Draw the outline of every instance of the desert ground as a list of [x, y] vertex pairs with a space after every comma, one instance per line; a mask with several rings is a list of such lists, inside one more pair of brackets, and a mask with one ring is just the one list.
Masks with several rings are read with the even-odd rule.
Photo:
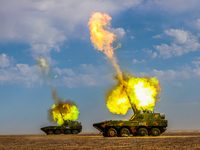
[[35, 150], [46, 149], [51, 150], [60, 149], [137, 149], [171, 149], [200, 149], [200, 130], [194, 131], [168, 131], [160, 136], [156, 137], [151, 136], [141, 137], [137, 136], [123, 137], [116, 137], [112, 138], [108, 137], [104, 137], [98, 133], [81, 133], [77, 135], [47, 135], [43, 134], [31, 135], [0, 135], [0, 150], [5, 150], [9, 149], [10, 150], [14, 149], [19, 150], [26, 150], [31, 149]]

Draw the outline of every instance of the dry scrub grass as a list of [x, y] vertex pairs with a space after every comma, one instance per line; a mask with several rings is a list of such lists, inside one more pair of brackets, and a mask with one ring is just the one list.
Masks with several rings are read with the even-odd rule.
[[12, 135], [0, 135], [0, 150], [10, 149], [9, 150], [15, 149], [18, 150], [26, 150], [30, 149], [35, 150], [46, 149], [51, 150], [60, 149], [58, 150], [67, 149], [171, 149], [200, 149], [200, 132], [168, 132], [158, 137], [118, 137], [112, 138], [106, 137], [105, 139], [102, 135], [96, 134], [90, 134], [68, 135]]

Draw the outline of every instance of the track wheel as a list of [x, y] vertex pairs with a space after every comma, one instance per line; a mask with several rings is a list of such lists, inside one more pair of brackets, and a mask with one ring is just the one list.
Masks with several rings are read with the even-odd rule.
[[130, 132], [128, 128], [122, 128], [120, 131], [120, 136], [125, 137], [129, 136], [130, 134]]
[[55, 130], [55, 135], [59, 135], [61, 133], [60, 130]]
[[48, 130], [47, 133], [47, 135], [53, 135], [53, 131], [52, 130]]
[[78, 131], [76, 130], [72, 130], [72, 134], [78, 134]]
[[65, 130], [64, 134], [71, 134], [71, 131], [69, 130]]
[[152, 128], [151, 131], [151, 135], [154, 136], [159, 136], [160, 134], [160, 129], [156, 128]]
[[114, 137], [118, 134], [117, 133], [116, 129], [112, 128], [110, 128], [107, 132], [108, 137]]
[[141, 136], [144, 136], [148, 135], [148, 132], [146, 128], [141, 128], [138, 130], [138, 134]]

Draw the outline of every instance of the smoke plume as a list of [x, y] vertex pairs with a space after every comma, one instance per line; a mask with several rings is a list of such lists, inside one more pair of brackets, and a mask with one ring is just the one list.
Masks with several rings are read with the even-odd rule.
[[52, 68], [48, 62], [44, 57], [40, 56], [39, 56], [35, 58], [36, 66], [37, 71], [39, 75], [43, 80], [44, 81], [50, 81], [50, 84], [54, 84], [52, 83], [53, 79], [57, 78], [57, 75], [53, 74], [52, 69]]

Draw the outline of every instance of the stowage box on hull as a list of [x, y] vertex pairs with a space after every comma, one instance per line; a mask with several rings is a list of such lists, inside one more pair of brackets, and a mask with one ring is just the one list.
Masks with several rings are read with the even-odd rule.
[[45, 132], [47, 135], [51, 135], [56, 134], [56, 135], [63, 134], [77, 134], [81, 132], [82, 130], [82, 126], [80, 122], [76, 121], [68, 121], [64, 122], [61, 126], [49, 126], [41, 128], [41, 130]]
[[106, 121], [98, 123], [94, 123], [93, 126], [104, 134], [102, 135], [104, 136], [112, 137], [117, 136], [128, 136], [131, 134], [135, 135], [143, 136], [147, 135], [158, 136], [164, 132], [166, 131], [166, 129], [168, 121], [166, 120], [164, 115], [160, 115], [160, 113], [138, 113], [138, 112], [132, 116], [129, 120], [130, 121], [124, 120], [114, 120]]

